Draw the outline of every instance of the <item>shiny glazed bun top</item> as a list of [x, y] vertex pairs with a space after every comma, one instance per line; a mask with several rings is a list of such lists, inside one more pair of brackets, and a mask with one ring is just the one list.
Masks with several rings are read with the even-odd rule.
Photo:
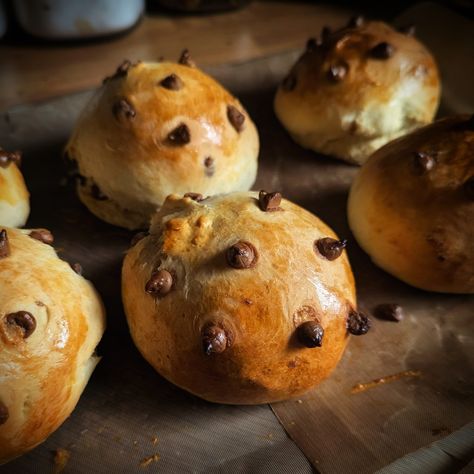
[[339, 240], [332, 230], [312, 214], [281, 197], [279, 193], [252, 192], [223, 195], [205, 199], [195, 195], [182, 198], [170, 196], [153, 220], [149, 235], [144, 235], [129, 251], [124, 261], [122, 279], [123, 300], [132, 337], [143, 355], [157, 371], [173, 383], [205, 399], [216, 402], [240, 404], [264, 403], [289, 398], [300, 394], [324, 379], [336, 365], [344, 350], [348, 331], [363, 335], [368, 329], [367, 319], [356, 311], [354, 280], [344, 248], [347, 243]]
[[137, 63], [124, 62], [113, 76], [106, 79], [104, 85], [93, 98], [82, 114], [67, 147], [68, 156], [76, 163], [79, 175], [78, 190], [80, 198], [92, 212], [108, 222], [129, 228], [148, 227], [151, 214], [162, 204], [166, 196], [173, 192], [184, 193], [191, 189], [199, 193], [211, 194], [249, 189], [255, 180], [259, 145], [256, 128], [242, 105], [217, 82], [205, 73], [196, 68], [185, 50], [179, 62]]
[[443, 119], [390, 143], [375, 153], [361, 169], [353, 184], [350, 194], [348, 209], [350, 226], [360, 245], [378, 265], [407, 283], [426, 290], [456, 293], [474, 293], [474, 117], [463, 115]]
[[293, 67], [279, 88], [275, 100], [275, 109], [277, 116], [296, 141], [305, 147], [355, 163], [361, 164], [377, 149], [389, 141], [418, 127], [431, 122], [437, 109], [440, 93], [440, 80], [436, 64], [431, 54], [413, 35], [414, 29], [407, 29], [399, 32], [383, 22], [367, 21], [361, 16], [351, 20], [347, 26], [333, 32], [325, 26], [319, 39], [309, 39], [305, 52]]

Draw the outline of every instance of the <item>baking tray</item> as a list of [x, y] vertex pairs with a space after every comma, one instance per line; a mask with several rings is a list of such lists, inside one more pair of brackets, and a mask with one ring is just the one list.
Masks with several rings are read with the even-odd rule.
[[[72, 416], [46, 442], [24, 456], [0, 468], [0, 473], [52, 472], [54, 451], [61, 447], [71, 454], [64, 473], [138, 472], [299, 472], [373, 472], [399, 457], [440, 438], [474, 419], [474, 346], [473, 342], [474, 304], [473, 296], [433, 294], [411, 288], [375, 267], [353, 239], [346, 222], [347, 191], [358, 168], [304, 150], [291, 141], [272, 113], [274, 89], [299, 53], [291, 52], [250, 62], [209, 68], [209, 72], [239, 97], [259, 127], [261, 142], [260, 167], [255, 189], [279, 190], [288, 198], [319, 216], [342, 237], [349, 239], [348, 252], [356, 279], [360, 306], [368, 311], [377, 303], [396, 302], [404, 306], [406, 317], [402, 323], [375, 321], [367, 337], [352, 337], [342, 361], [329, 379], [300, 399], [255, 407], [235, 407], [206, 403], [165, 382], [140, 356], [129, 337], [120, 297], [120, 265], [132, 233], [98, 221], [79, 202], [61, 164], [62, 149], [74, 122], [92, 92], [85, 92], [35, 105], [16, 107], [0, 116], [0, 142], [5, 148], [24, 149], [24, 174], [31, 192], [32, 212], [27, 226], [52, 229], [60, 257], [83, 265], [85, 277], [93, 281], [102, 296], [108, 312], [108, 328], [98, 351], [103, 357]], [[417, 372], [414, 377], [395, 376], [391, 382], [353, 393], [353, 386], [409, 370]], [[442, 110], [450, 110], [450, 104], [444, 104]]]

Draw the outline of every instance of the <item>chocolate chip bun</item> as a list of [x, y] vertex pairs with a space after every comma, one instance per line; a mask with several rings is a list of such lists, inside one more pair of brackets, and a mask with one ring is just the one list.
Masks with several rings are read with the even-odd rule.
[[90, 283], [72, 269], [69, 264], [59, 259], [50, 244], [53, 239], [51, 233], [45, 229], [21, 230], [8, 228], [0, 230], [0, 465], [28, 451], [46, 439], [72, 412], [98, 360], [93, 353], [104, 331], [105, 321], [104, 310], [99, 297]]
[[233, 404], [256, 404], [283, 400], [301, 394], [328, 376], [343, 354], [349, 332], [359, 335], [368, 331], [368, 318], [357, 312], [353, 275], [344, 249], [347, 242], [339, 240], [330, 228], [309, 212], [281, 198], [280, 193], [241, 192], [204, 199], [199, 196], [184, 197], [170, 196], [153, 219], [149, 235], [141, 234], [127, 254], [123, 264], [122, 291], [124, 306], [133, 340], [145, 359], [163, 376], [173, 383], [209, 401]]
[[319, 39], [309, 39], [307, 48], [278, 89], [274, 104], [276, 115], [295, 140], [304, 147], [354, 163], [363, 164], [371, 153], [393, 139], [431, 122], [437, 109], [440, 95], [440, 80], [436, 64], [430, 52], [413, 36], [414, 30], [410, 28], [399, 32], [383, 22], [365, 21], [361, 16], [351, 20], [347, 26], [334, 32], [325, 27]]
[[24, 225], [29, 215], [30, 210], [29, 201], [29, 194], [22, 175], [18, 167], [21, 162], [21, 155], [19, 151], [11, 152], [7, 152], [0, 147], [0, 225], [11, 227], [20, 227]]
[[368, 253], [375, 263], [398, 278], [416, 287], [432, 291], [455, 293], [474, 293], [474, 117], [464, 116], [455, 116], [434, 123], [395, 141], [378, 150], [361, 169], [352, 186], [348, 206], [348, 215], [350, 226], [361, 247]]
[[150, 217], [171, 192], [184, 193], [190, 190], [208, 195], [239, 190], [249, 190], [256, 177], [259, 142], [256, 127], [241, 104], [216, 81], [195, 67], [185, 50], [178, 64], [170, 62], [122, 64], [113, 77], [108, 78], [81, 115], [67, 147], [67, 154], [77, 164], [79, 180], [77, 188], [80, 199], [98, 217], [110, 223], [127, 228], [148, 228]]

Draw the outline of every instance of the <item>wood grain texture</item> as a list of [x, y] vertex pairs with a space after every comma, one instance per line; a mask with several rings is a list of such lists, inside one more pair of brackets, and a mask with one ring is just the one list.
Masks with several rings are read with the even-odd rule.
[[317, 35], [325, 24], [340, 25], [350, 17], [350, 11], [332, 6], [298, 2], [256, 2], [241, 10], [223, 14], [187, 16], [172, 15], [165, 13], [148, 14], [130, 33], [118, 37], [99, 41], [60, 43], [35, 43], [18, 45], [0, 44], [0, 110], [16, 104], [33, 102], [97, 86], [105, 76], [113, 72], [124, 59], [137, 60], [156, 60], [161, 57], [177, 60], [183, 48], [190, 48], [193, 57], [200, 65], [240, 62], [303, 46], [308, 37]]

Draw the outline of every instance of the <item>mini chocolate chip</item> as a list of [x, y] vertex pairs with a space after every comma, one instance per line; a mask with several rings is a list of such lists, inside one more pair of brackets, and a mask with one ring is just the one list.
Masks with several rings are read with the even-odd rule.
[[424, 152], [415, 152], [414, 157], [413, 164], [416, 174], [422, 175], [428, 172], [433, 169], [436, 163], [434, 157]]
[[298, 326], [297, 331], [297, 337], [300, 342], [306, 347], [311, 348], [317, 347], [321, 347], [324, 334], [324, 330], [321, 325], [314, 321], [307, 321]]
[[227, 249], [226, 253], [226, 257], [228, 264], [232, 267], [236, 269], [246, 269], [254, 267], [258, 259], [258, 254], [256, 249], [251, 243], [243, 241], [239, 241]]
[[92, 184], [90, 189], [91, 193], [91, 196], [95, 199], [100, 201], [107, 200], [108, 198], [101, 190], [97, 184]]
[[78, 274], [78, 275], [82, 275], [83, 271], [82, 265], [80, 263], [76, 262], [77, 263], [70, 264], [70, 265], [74, 272]]
[[173, 278], [170, 272], [166, 270], [158, 270], [153, 272], [145, 287], [145, 291], [150, 294], [154, 296], [164, 296], [170, 292], [172, 288], [173, 284]]
[[262, 190], [259, 193], [259, 205], [261, 210], [265, 212], [271, 212], [281, 210], [280, 206], [282, 197], [281, 193], [275, 192], [268, 193]]
[[145, 232], [141, 231], [143, 232], [139, 232], [133, 236], [130, 243], [130, 247], [131, 247], [135, 246], [138, 242], [149, 235], [149, 232]]
[[18, 151], [8, 152], [0, 148], [0, 167], [5, 168], [7, 168], [10, 164], [11, 163], [15, 163], [19, 168], [21, 165], [22, 155], [20, 151]]
[[297, 82], [297, 81], [296, 77], [294, 73], [290, 73], [283, 79], [282, 84], [282, 88], [286, 91], [292, 91], [296, 88]]
[[347, 25], [348, 28], [355, 28], [360, 27], [365, 23], [365, 19], [364, 16], [360, 15], [356, 15], [358, 16], [353, 16], [349, 21]]
[[191, 59], [190, 54], [188, 49], [184, 49], [181, 54], [180, 59], [179, 57], [178, 63], [183, 65], [191, 67], [195, 67], [196, 65], [194, 61], [192, 60]]
[[416, 32], [416, 26], [413, 24], [409, 24], [411, 25], [401, 26], [403, 27], [399, 28], [399, 32], [408, 36], [415, 36]]
[[197, 202], [200, 202], [204, 200], [204, 199], [203, 195], [199, 193], [189, 192], [187, 193], [184, 194], [185, 199], [187, 197]]
[[213, 158], [209, 156], [207, 157], [206, 157], [204, 161], [205, 171], [206, 176], [210, 177], [214, 175], [215, 171], [215, 162]]
[[131, 61], [127, 60], [124, 60], [117, 68], [115, 72], [112, 76], [106, 76], [102, 82], [104, 84], [110, 80], [121, 77], [125, 77], [127, 75], [128, 71], [132, 65]]
[[385, 304], [380, 304], [375, 307], [373, 313], [376, 318], [390, 321], [401, 322], [404, 318], [403, 310], [401, 306], [397, 304], [391, 304], [387, 303]]
[[201, 333], [202, 346], [204, 353], [208, 356], [214, 353], [220, 353], [224, 352], [227, 347], [228, 343], [228, 339], [225, 330], [218, 326], [214, 325], [208, 325], [204, 327]]
[[386, 42], [381, 42], [376, 45], [370, 49], [369, 54], [372, 58], [376, 59], [385, 60], [390, 58], [394, 54], [395, 50], [393, 46], [390, 43]]
[[173, 73], [163, 79], [160, 83], [161, 86], [167, 89], [175, 91], [179, 90], [182, 88], [183, 84], [180, 78], [175, 74]]
[[474, 176], [472, 176], [466, 180], [463, 185], [463, 188], [465, 193], [469, 200], [470, 200], [474, 201]]
[[306, 50], [307, 52], [311, 52], [317, 49], [319, 45], [318, 41], [313, 37], [312, 37], [308, 39], [306, 43]]
[[30, 237], [43, 243], [48, 245], [52, 245], [54, 241], [54, 237], [52, 233], [49, 230], [45, 229], [36, 229], [28, 233]]
[[232, 105], [228, 105], [227, 108], [227, 116], [229, 121], [235, 130], [240, 133], [243, 129], [244, 127], [245, 117], [236, 107]]
[[18, 311], [18, 312], [7, 314], [5, 317], [7, 324], [17, 326], [23, 330], [23, 338], [25, 339], [29, 337], [33, 333], [36, 328], [36, 321], [33, 315], [26, 311]]
[[348, 64], [346, 62], [342, 61], [341, 61], [330, 66], [327, 72], [327, 75], [330, 81], [336, 83], [341, 82], [346, 76], [348, 72], [349, 68]]
[[314, 244], [315, 249], [317, 249], [320, 254], [328, 260], [332, 261], [338, 258], [342, 253], [344, 249], [347, 245], [347, 240], [337, 240], [332, 238], [326, 237], [327, 238], [322, 238], [315, 241]]
[[9, 417], [9, 411], [7, 407], [4, 403], [0, 401], [0, 425], [2, 425], [6, 423]]
[[10, 249], [7, 231], [3, 228], [0, 232], [0, 259], [8, 257], [10, 254]]
[[125, 120], [131, 120], [136, 116], [136, 112], [132, 105], [125, 99], [122, 98], [113, 104], [112, 111], [115, 117], [120, 121]]
[[167, 139], [170, 144], [178, 146], [187, 144], [191, 141], [190, 130], [186, 124], [181, 124], [169, 133]]
[[347, 329], [351, 334], [359, 336], [359, 335], [363, 335], [367, 333], [371, 326], [370, 319], [364, 314], [355, 310], [351, 310], [349, 313], [346, 325]]
[[322, 28], [321, 35], [321, 39], [323, 43], [327, 41], [329, 38], [331, 34], [331, 30], [329, 27], [325, 26]]

